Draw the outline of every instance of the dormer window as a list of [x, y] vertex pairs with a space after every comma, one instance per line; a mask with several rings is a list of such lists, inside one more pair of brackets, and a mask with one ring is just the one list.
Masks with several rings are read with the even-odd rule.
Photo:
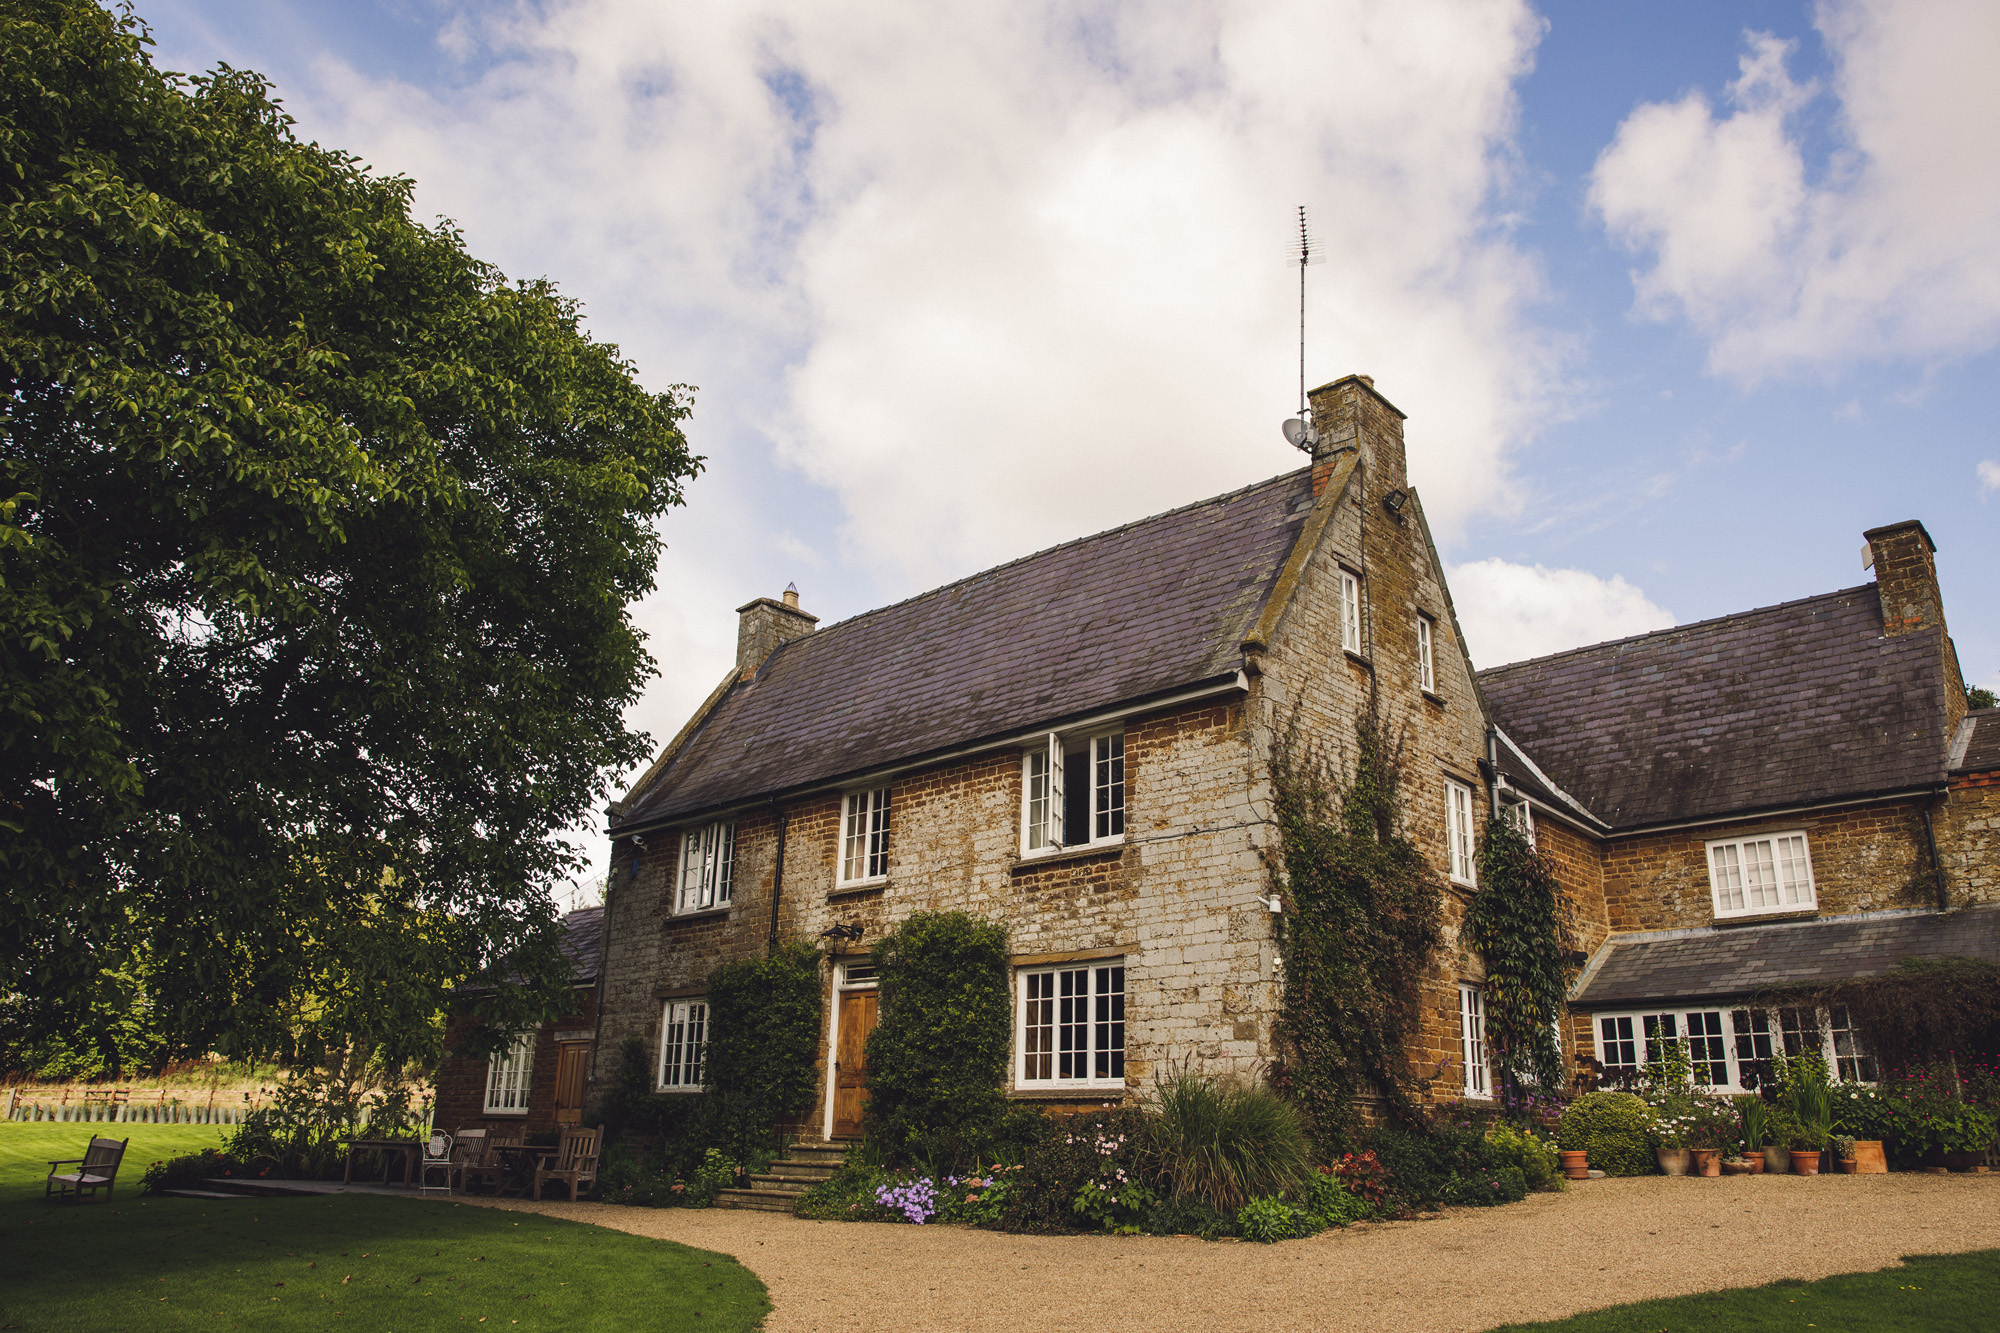
[[1037, 855], [1075, 847], [1122, 842], [1125, 834], [1124, 748], [1122, 731], [1065, 738], [1052, 732], [1042, 744], [1024, 753], [1022, 854]]

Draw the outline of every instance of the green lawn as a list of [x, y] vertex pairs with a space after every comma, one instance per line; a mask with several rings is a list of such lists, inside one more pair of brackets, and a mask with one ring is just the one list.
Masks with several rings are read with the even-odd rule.
[[1503, 1325], [1491, 1333], [1687, 1333], [1726, 1330], [1730, 1333], [1793, 1333], [1811, 1327], [1831, 1333], [1951, 1333], [2000, 1327], [2000, 1250], [1964, 1254], [1909, 1256], [1901, 1268], [1837, 1276], [1814, 1282], [1783, 1281], [1769, 1285], [1624, 1305], [1556, 1321]]
[[[572, 1333], [641, 1330], [731, 1332], [758, 1328], [770, 1305], [762, 1282], [731, 1257], [584, 1225], [441, 1201], [358, 1195], [223, 1202], [146, 1197], [138, 1189], [146, 1163], [219, 1142], [216, 1128], [181, 1126], [0, 1124], [0, 1329], [57, 1330], [391, 1329], [402, 1330], [497, 1328]], [[47, 1158], [80, 1156], [92, 1131], [131, 1138], [114, 1203], [57, 1206], [41, 1200]]]

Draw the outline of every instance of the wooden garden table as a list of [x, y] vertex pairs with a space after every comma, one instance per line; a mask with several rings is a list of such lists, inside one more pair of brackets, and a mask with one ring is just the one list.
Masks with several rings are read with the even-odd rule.
[[347, 1150], [342, 1183], [351, 1183], [354, 1157], [357, 1151], [378, 1151], [382, 1156], [382, 1184], [388, 1184], [391, 1159], [400, 1155], [404, 1163], [404, 1182], [413, 1185], [416, 1181], [415, 1171], [423, 1146], [422, 1140], [403, 1138], [351, 1138], [342, 1141]]

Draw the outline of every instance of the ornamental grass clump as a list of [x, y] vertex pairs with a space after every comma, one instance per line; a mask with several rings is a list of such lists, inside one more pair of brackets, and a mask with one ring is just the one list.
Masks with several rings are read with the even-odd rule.
[[1197, 1198], [1221, 1212], [1234, 1212], [1254, 1198], [1296, 1191], [1311, 1172], [1311, 1151], [1299, 1117], [1292, 1107], [1267, 1088], [1182, 1069], [1157, 1080], [1154, 1114], [1150, 1119], [1149, 1162], [1169, 1193]]

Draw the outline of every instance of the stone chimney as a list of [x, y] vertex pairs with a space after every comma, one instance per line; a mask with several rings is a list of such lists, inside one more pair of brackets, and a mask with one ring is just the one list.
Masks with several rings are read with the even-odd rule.
[[1944, 628], [1944, 619], [1934, 560], [1935, 546], [1921, 522], [1913, 520], [1865, 531], [1868, 561], [1876, 575], [1885, 637], [1894, 637], [1920, 630]]
[[788, 585], [781, 601], [761, 597], [738, 608], [739, 626], [737, 668], [740, 678], [747, 679], [753, 675], [766, 658], [782, 644], [813, 632], [818, 618], [800, 610], [797, 585]]
[[1936, 547], [1922, 523], [1912, 520], [1866, 531], [1865, 561], [1875, 572], [1885, 637], [1896, 637], [1918, 632], [1935, 631], [1943, 641], [1945, 740], [1948, 745], [1967, 709], [1963, 676], [1946, 625], [1934, 558]]
[[1314, 451], [1314, 496], [1319, 497], [1333, 468], [1348, 449], [1359, 449], [1368, 502], [1375, 502], [1391, 492], [1408, 487], [1403, 427], [1405, 415], [1376, 390], [1371, 375], [1353, 374], [1310, 391], [1313, 423], [1320, 437]]

